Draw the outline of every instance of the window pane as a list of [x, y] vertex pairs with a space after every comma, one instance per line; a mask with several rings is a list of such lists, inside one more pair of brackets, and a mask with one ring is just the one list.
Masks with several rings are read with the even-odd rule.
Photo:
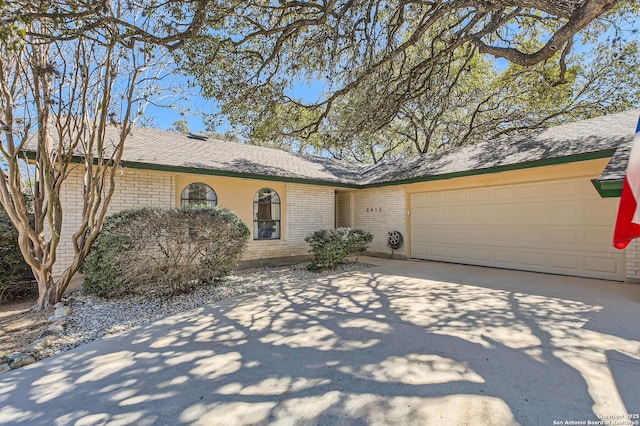
[[280, 229], [281, 209], [280, 202], [280, 198], [276, 191], [269, 188], [262, 188], [254, 195], [254, 206], [253, 210], [254, 218], [254, 239], [279, 239], [281, 234]]
[[280, 238], [280, 223], [276, 221], [255, 221], [254, 224], [254, 239], [275, 239]]
[[189, 185], [181, 192], [181, 205], [207, 205], [205, 206], [213, 207], [217, 205], [217, 196], [214, 190], [209, 186], [203, 183], [197, 182]]
[[276, 220], [280, 220], [280, 204], [271, 204], [270, 215], [272, 216], [269, 218]]
[[263, 188], [257, 192], [254, 198], [254, 202], [265, 203], [280, 203], [280, 198], [276, 191], [269, 188]]
[[274, 219], [272, 212], [271, 205], [269, 204], [259, 203], [255, 205], [257, 206], [257, 212], [256, 219], [261, 220], [265, 220]]

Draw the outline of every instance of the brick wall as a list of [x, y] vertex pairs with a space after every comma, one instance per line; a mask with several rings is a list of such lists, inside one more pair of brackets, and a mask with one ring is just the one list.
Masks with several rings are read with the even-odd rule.
[[353, 198], [355, 203], [352, 207], [353, 222], [352, 226], [371, 232], [374, 236], [372, 244], [368, 251], [374, 253], [383, 254], [390, 254], [391, 250], [387, 245], [388, 231], [400, 231], [405, 239], [405, 245], [394, 252], [402, 256], [406, 255], [406, 214], [405, 210], [406, 202], [404, 187], [398, 186], [385, 188], [375, 188], [356, 191]]
[[[251, 240], [243, 260], [249, 260], [308, 255], [308, 245], [304, 239], [310, 232], [317, 229], [334, 227], [334, 188], [308, 185], [287, 184], [282, 214], [284, 231], [283, 238], [279, 240]], [[128, 169], [118, 176], [117, 189], [111, 201], [109, 212], [113, 213], [127, 208], [148, 206], [166, 208], [174, 207], [176, 198], [176, 188], [174, 175], [150, 171]], [[82, 210], [82, 175], [78, 172], [71, 174], [66, 182], [62, 197], [65, 214], [61, 240], [58, 252], [58, 260], [55, 274], [61, 273], [74, 256], [71, 236], [78, 226]], [[248, 199], [247, 205], [251, 206], [252, 200]]]
[[[125, 169], [117, 178], [115, 191], [110, 204], [109, 212], [113, 213], [127, 208], [148, 206], [155, 207], [169, 208], [174, 206], [175, 183], [172, 175], [142, 170]], [[73, 246], [71, 242], [71, 237], [78, 228], [82, 213], [82, 177], [81, 170], [79, 169], [71, 172], [65, 183], [61, 196], [64, 215], [61, 237], [54, 274], [59, 274], [68, 266], [74, 255]]]
[[626, 281], [632, 283], [640, 283], [640, 239], [634, 239], [625, 250], [626, 260]]
[[[255, 260], [284, 257], [308, 255], [308, 246], [304, 239], [311, 231], [324, 228], [333, 228], [335, 221], [335, 190], [330, 187], [295, 184], [286, 184], [283, 208], [283, 240], [250, 241], [244, 260]], [[387, 245], [387, 232], [393, 230], [401, 231], [405, 238], [405, 246], [394, 253], [406, 256], [406, 200], [404, 187], [390, 187], [351, 191], [351, 226], [369, 231], [375, 236], [369, 252], [381, 254], [391, 254]], [[174, 175], [151, 171], [126, 169], [118, 178], [118, 186], [111, 203], [110, 212], [120, 211], [125, 208], [151, 206], [165, 208], [174, 207], [176, 198], [176, 187]], [[60, 274], [74, 255], [70, 237], [77, 228], [81, 212], [82, 175], [77, 171], [70, 174], [62, 195], [62, 202], [65, 214], [55, 273]], [[625, 251], [627, 282], [640, 282], [640, 240], [634, 240]]]
[[311, 232], [318, 229], [334, 227], [334, 190], [328, 187], [294, 184], [286, 184], [286, 200], [283, 211], [284, 228], [285, 228], [284, 238], [280, 240], [251, 240], [243, 260], [251, 260], [305, 255], [309, 253], [308, 245], [303, 239]]

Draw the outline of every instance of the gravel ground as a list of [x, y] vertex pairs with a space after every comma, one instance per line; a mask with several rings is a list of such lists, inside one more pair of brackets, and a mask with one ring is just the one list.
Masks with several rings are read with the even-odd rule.
[[39, 360], [70, 349], [104, 336], [119, 333], [129, 329], [164, 317], [199, 307], [216, 301], [267, 288], [284, 283], [301, 284], [309, 280], [344, 272], [358, 270], [373, 266], [357, 262], [348, 262], [333, 270], [320, 273], [309, 272], [304, 264], [290, 266], [241, 270], [213, 284], [200, 286], [190, 293], [170, 297], [142, 295], [117, 299], [103, 299], [78, 293], [68, 297], [67, 302], [72, 311], [68, 318], [64, 334], [58, 339], [50, 343], [47, 347], [41, 348], [34, 354]]

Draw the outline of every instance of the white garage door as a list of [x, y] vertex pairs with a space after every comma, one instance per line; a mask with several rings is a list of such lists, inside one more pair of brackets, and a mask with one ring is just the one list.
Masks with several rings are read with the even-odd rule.
[[624, 253], [610, 247], [617, 206], [617, 199], [601, 199], [587, 178], [544, 182], [437, 192], [411, 194], [411, 256], [415, 258], [534, 271], [617, 280], [625, 280]]

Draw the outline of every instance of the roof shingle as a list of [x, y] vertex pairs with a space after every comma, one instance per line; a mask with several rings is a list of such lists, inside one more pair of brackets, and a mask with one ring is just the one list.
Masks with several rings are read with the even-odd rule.
[[260, 176], [313, 180], [346, 184], [357, 182], [362, 166], [353, 166], [323, 157], [300, 155], [277, 149], [220, 140], [209, 140], [203, 141], [172, 132], [143, 128], [135, 128], [125, 143], [123, 162], [155, 164], [190, 169], [200, 169]]
[[[519, 165], [555, 159], [580, 156], [606, 151], [612, 151], [622, 146], [629, 146], [634, 136], [635, 127], [640, 111], [638, 109], [581, 121], [565, 124], [525, 135], [508, 137], [419, 156], [414, 156], [407, 159], [381, 164], [367, 171], [364, 180], [366, 184], [411, 180], [423, 178]], [[617, 165], [625, 159], [620, 154], [614, 164]]]
[[[606, 180], [615, 180], [623, 177], [640, 110], [636, 109], [582, 121], [565, 124], [525, 135], [508, 137], [428, 154], [412, 156], [405, 159], [369, 165], [350, 164], [323, 157], [297, 154], [281, 150], [228, 141], [191, 139], [184, 135], [168, 131], [146, 128], [134, 128], [125, 144], [123, 163], [140, 167], [161, 167], [185, 171], [231, 174], [254, 177], [301, 180], [329, 184], [354, 186], [373, 185], [411, 181], [484, 170], [493, 171], [518, 165], [533, 164], [549, 160], [582, 156], [599, 153], [606, 154], [618, 149], [600, 178]], [[117, 141], [118, 135], [116, 128], [110, 128], [106, 136]]]

